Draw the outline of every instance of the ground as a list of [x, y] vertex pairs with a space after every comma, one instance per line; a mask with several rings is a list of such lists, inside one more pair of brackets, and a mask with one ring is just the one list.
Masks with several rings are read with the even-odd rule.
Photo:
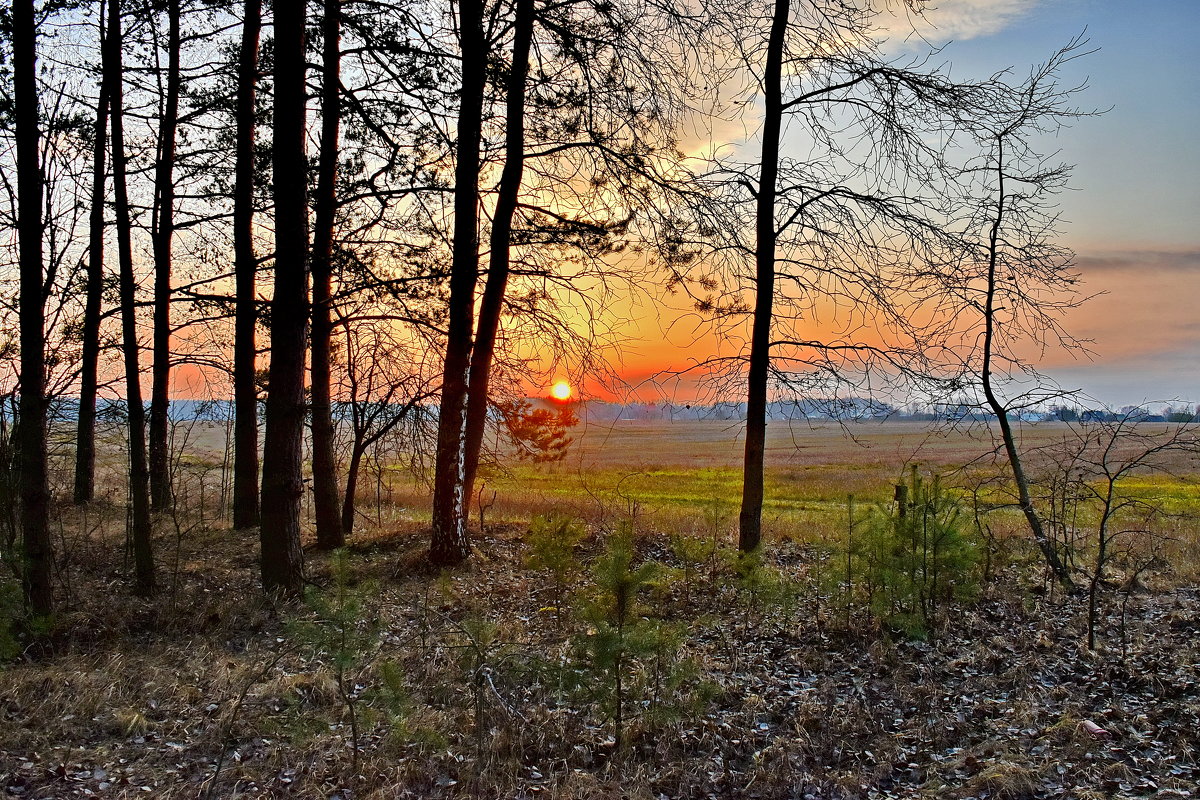
[[[1194, 798], [1200, 778], [1200, 596], [1188, 570], [1163, 568], [1125, 585], [1105, 585], [1097, 648], [1087, 648], [1085, 602], [1047, 581], [1033, 554], [1015, 533], [996, 554], [991, 575], [960, 600], [940, 604], [921, 627], [897, 626], [837, 592], [835, 551], [814, 538], [776, 536], [760, 570], [704, 544], [709, 533], [730, 535], [724, 513], [683, 515], [660, 485], [645, 484], [635, 496], [628, 480], [615, 501], [578, 524], [579, 541], [556, 578], [525, 521], [506, 509], [476, 533], [476, 556], [465, 570], [439, 575], [424, 570], [422, 516], [389, 506], [382, 526], [364, 524], [343, 557], [308, 553], [311, 586], [306, 600], [267, 600], [257, 591], [256, 534], [228, 531], [217, 517], [162, 525], [157, 543], [165, 590], [148, 601], [130, 596], [119, 506], [61, 507], [63, 611], [0, 675], [0, 784], [13, 797], [206, 797], [885, 798]], [[630, 595], [620, 666], [613, 665], [612, 541], [631, 533], [630, 565], [660, 564]], [[899, 475], [899, 464], [846, 449], [814, 455], [813, 471]], [[727, 464], [711, 463], [721, 480], [669, 474], [665, 485], [720, 487]], [[663, 472], [679, 470], [687, 445], [655, 448]], [[787, 502], [834, 505], [836, 483]], [[970, 449], [970, 442], [940, 442], [948, 465]], [[776, 466], [779, 487], [804, 463]], [[519, 471], [493, 479], [515, 495]], [[617, 675], [621, 675], [622, 726], [614, 719]], [[689, 521], [689, 550], [670, 526]], [[892, 438], [866, 452], [905, 450]], [[593, 464], [596, 485], [616, 474]]]

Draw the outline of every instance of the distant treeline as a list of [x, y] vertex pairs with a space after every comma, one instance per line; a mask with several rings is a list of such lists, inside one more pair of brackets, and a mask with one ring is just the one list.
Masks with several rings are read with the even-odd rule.
[[[809, 399], [768, 403], [767, 415], [770, 420], [905, 421], [944, 421], [987, 422], [997, 419], [994, 415], [969, 404], [947, 404], [925, 409], [897, 406], [869, 398]], [[590, 400], [571, 404], [581, 420], [601, 422], [638, 421], [690, 421], [694, 420], [745, 421], [746, 402], [679, 403], [667, 401], [635, 402], [617, 402]], [[1164, 407], [1159, 413], [1138, 406], [1125, 406], [1118, 410], [1055, 406], [1045, 410], [1028, 410], [1010, 416], [1025, 422], [1112, 422], [1122, 420], [1181, 423], [1200, 422], [1200, 406], [1193, 410], [1182, 404]], [[234, 417], [233, 402], [226, 400], [173, 400], [170, 404], [170, 416], [172, 420], [226, 422]], [[102, 399], [97, 402], [97, 418], [103, 421], [126, 422], [124, 399]], [[73, 421], [78, 415], [78, 398], [58, 397], [51, 410], [51, 419]], [[350, 403], [335, 403], [332, 410], [335, 420], [350, 420], [352, 410]], [[437, 403], [429, 403], [419, 406], [431, 419], [437, 418]], [[550, 400], [532, 399], [532, 404], [558, 408], [561, 404]], [[399, 408], [405, 404], [392, 404]]]

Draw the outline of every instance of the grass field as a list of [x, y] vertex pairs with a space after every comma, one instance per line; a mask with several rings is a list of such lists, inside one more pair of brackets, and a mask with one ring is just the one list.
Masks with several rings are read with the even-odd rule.
[[[715, 421], [627, 422], [581, 425], [566, 460], [555, 463], [515, 462], [482, 471], [482, 499], [489, 504], [485, 521], [524, 522], [534, 514], [561, 511], [594, 521], [633, 516], [651, 530], [733, 534], [741, 496], [741, 463], [744, 445], [741, 423]], [[768, 429], [764, 530], [768, 537], [805, 541], [837, 540], [844, 534], [849, 494], [861, 505], [891, 501], [894, 487], [914, 464], [924, 474], [938, 474], [947, 485], [967, 489], [985, 478], [1008, 475], [1006, 462], [995, 460], [992, 432], [984, 427], [950, 429], [919, 422], [870, 422], [842, 425], [773, 422]], [[1171, 464], [1171, 472], [1132, 475], [1123, 485], [1127, 493], [1149, 499], [1162, 499], [1168, 512], [1200, 517], [1200, 467], [1183, 459]], [[392, 496], [417, 519], [426, 513], [428, 490], [424, 483], [396, 470], [389, 478]], [[1022, 447], [1032, 450], [1049, 447], [1071, 434], [1067, 425], [1045, 423], [1021, 428]], [[1014, 511], [993, 513], [1000, 532], [1023, 524]], [[991, 488], [984, 498], [995, 506], [1012, 502], [1007, 488]]]
[[[471, 508], [473, 525], [478, 525], [480, 500], [485, 506], [484, 523], [523, 526], [538, 514], [565, 513], [609, 530], [620, 520], [633, 520], [639, 529], [666, 534], [681, 533], [731, 540], [736, 536], [744, 442], [741, 422], [693, 420], [670, 422], [629, 421], [580, 424], [565, 459], [551, 464], [516, 460], [500, 446], [501, 462], [482, 468]], [[776, 421], [768, 425], [766, 484], [763, 524], [766, 539], [830, 544], [844, 540], [850, 494], [859, 510], [891, 501], [894, 487], [915, 465], [923, 476], [936, 475], [968, 500], [973, 489], [989, 481], [979, 495], [994, 534], [1027, 533], [1015, 507], [1007, 462], [997, 457], [995, 432], [982, 425], [953, 427], [914, 422], [809, 423]], [[1119, 484], [1124, 496], [1156, 504], [1164, 512], [1154, 524], [1171, 551], [1200, 575], [1200, 463], [1181, 456], [1163, 463], [1164, 470], [1135, 472]], [[395, 531], [416, 532], [428, 525], [431, 491], [427, 474], [391, 461], [378, 470], [367, 464], [359, 482], [359, 534], [372, 537]], [[180, 469], [186, 471], [187, 501], [195, 504], [201, 491], [210, 507], [222, 496], [222, 480], [228, 488], [226, 427], [210, 423], [180, 426], [177, 436], [182, 445]], [[1020, 426], [1021, 448], [1030, 453], [1027, 465], [1034, 480], [1049, 475], [1046, 454], [1078, 431], [1060, 422]], [[115, 429], [103, 451], [100, 485], [114, 501], [123, 498], [123, 441]], [[1075, 521], [1083, 535], [1094, 520], [1086, 508]], [[69, 486], [69, 458], [62, 459], [62, 482]], [[1146, 431], [1166, 430], [1165, 424], [1146, 424]], [[215, 508], [208, 512], [215, 523], [223, 514]], [[311, 494], [305, 494], [306, 510], [311, 511]]]

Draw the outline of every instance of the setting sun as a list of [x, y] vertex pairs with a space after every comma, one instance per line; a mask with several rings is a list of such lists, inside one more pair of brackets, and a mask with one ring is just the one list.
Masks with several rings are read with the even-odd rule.
[[572, 395], [572, 387], [567, 381], [557, 381], [551, 386], [550, 391], [551, 396], [557, 400], [564, 401], [570, 399]]

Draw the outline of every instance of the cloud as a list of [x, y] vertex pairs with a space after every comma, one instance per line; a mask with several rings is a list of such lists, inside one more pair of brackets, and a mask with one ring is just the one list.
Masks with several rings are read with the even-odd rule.
[[1073, 363], [1069, 354], [1054, 352], [1042, 363], [1051, 373], [1077, 382], [1094, 393], [1104, 386], [1105, 400], [1184, 397], [1200, 398], [1200, 323], [1197, 319], [1194, 298], [1200, 297], [1200, 250], [1145, 250], [1091, 252], [1078, 256], [1076, 264], [1084, 280], [1083, 293], [1106, 292], [1068, 313], [1064, 324], [1071, 333], [1093, 341], [1094, 361]]
[[911, 28], [921, 38], [937, 43], [953, 40], [958, 41], [992, 35], [1001, 31], [1038, 4], [1041, 0], [935, 0], [921, 17], [906, 18], [898, 16], [895, 26], [889, 26], [891, 34], [902, 36]]
[[1165, 278], [1172, 276], [1188, 276], [1200, 272], [1200, 251], [1192, 250], [1171, 251], [1167, 250], [1141, 250], [1101, 253], [1080, 253], [1076, 260], [1076, 265], [1085, 278], [1123, 272], [1139, 272], [1145, 277], [1157, 276]]

